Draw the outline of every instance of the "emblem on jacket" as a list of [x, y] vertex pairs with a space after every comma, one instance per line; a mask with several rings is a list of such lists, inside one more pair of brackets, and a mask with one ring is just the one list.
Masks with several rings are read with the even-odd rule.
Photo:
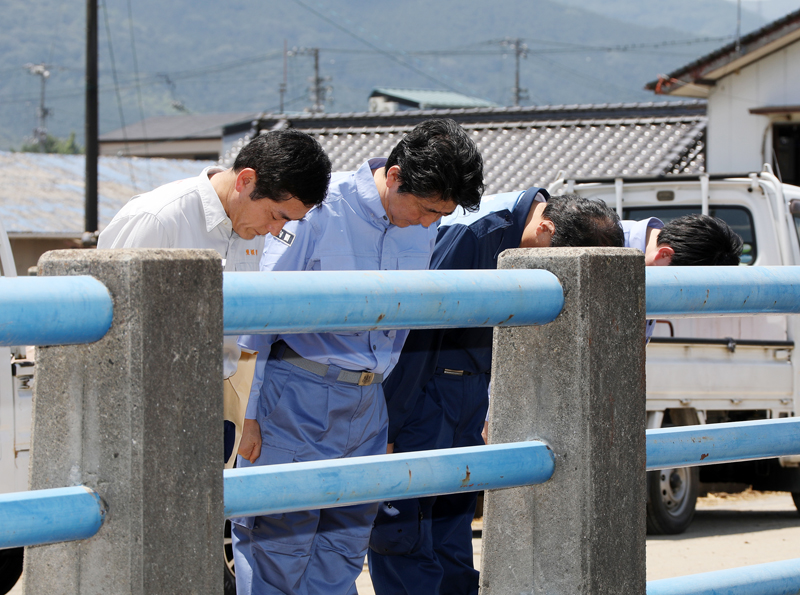
[[290, 233], [283, 228], [275, 238], [290, 247], [295, 238], [295, 234]]

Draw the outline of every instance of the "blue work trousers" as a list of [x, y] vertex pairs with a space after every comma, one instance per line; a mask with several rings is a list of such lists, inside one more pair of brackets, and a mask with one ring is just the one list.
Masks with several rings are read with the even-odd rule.
[[[368, 554], [370, 572], [376, 595], [477, 595], [479, 572], [473, 567], [472, 525], [478, 494], [473, 492], [384, 503], [376, 520]], [[396, 438], [394, 452], [406, 452], [480, 445], [484, 444], [481, 434], [488, 406], [488, 375], [456, 376], [437, 374], [428, 383], [420, 396], [414, 411]]]
[[[377, 504], [367, 504], [337, 508], [232, 519], [232, 536], [238, 595], [356, 595], [355, 581], [362, 569]], [[381, 385], [359, 386], [335, 381], [341, 368], [330, 366], [327, 377], [321, 377], [271, 356], [268, 361], [258, 405], [257, 419], [261, 427], [262, 451], [254, 466], [382, 454], [386, 453], [387, 413]], [[238, 456], [237, 467], [249, 467], [250, 462]]]

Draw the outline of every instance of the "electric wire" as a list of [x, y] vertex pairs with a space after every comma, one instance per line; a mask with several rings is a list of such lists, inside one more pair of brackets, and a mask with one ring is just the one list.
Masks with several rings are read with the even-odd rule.
[[[136, 48], [133, 23], [133, 16], [131, 0], [127, 0], [128, 19], [131, 50], [134, 69], [134, 77], [137, 82], [136, 87], [139, 112], [143, 135], [144, 138], [148, 138], [146, 124], [146, 120], [144, 112], [141, 87], [138, 83], [139, 73], [138, 58]], [[151, 189], [154, 185], [149, 158], [146, 162], [146, 171], [148, 178], [148, 182]], [[145, 145], [145, 157], [149, 157], [149, 150]]]
[[[107, 2], [103, 0], [102, 4], [108, 46], [109, 50], [114, 86], [116, 93], [117, 102], [123, 137], [123, 142], [126, 152], [129, 152], [129, 148], [126, 128], [121, 97], [118, 81], [114, 54], [113, 49], [111, 33], [109, 24]], [[129, 167], [132, 184], [135, 189], [137, 187], [134, 170], [131, 163], [129, 161]]]

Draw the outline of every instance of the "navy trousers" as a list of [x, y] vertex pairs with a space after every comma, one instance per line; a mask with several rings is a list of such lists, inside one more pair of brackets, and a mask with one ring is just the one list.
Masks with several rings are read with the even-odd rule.
[[[380, 508], [373, 528], [368, 555], [370, 573], [376, 595], [477, 595], [479, 572], [473, 568], [472, 525], [478, 494], [474, 492], [384, 503]], [[480, 445], [484, 444], [481, 434], [488, 406], [488, 375], [452, 376], [442, 374], [434, 376], [426, 386], [412, 414], [395, 441], [394, 453]]]

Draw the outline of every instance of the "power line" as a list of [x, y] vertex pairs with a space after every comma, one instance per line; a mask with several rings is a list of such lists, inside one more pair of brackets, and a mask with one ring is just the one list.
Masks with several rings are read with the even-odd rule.
[[416, 73], [437, 84], [441, 85], [454, 92], [460, 92], [448, 84], [426, 73], [414, 66], [398, 58], [395, 54], [384, 49], [372, 43], [314, 9], [309, 6], [300, 0], [294, 0], [298, 5], [355, 39], [400, 65]]
[[[102, 5], [107, 39], [112, 69], [113, 79], [122, 131], [123, 137], [123, 142], [126, 152], [130, 151], [126, 131], [126, 126], [118, 80], [117, 76], [115, 59], [109, 22], [108, 15], [107, 3], [103, 0]], [[130, 174], [133, 187], [137, 187], [132, 163], [129, 163]]]
[[[141, 124], [144, 136], [147, 137], [146, 121], [144, 113], [141, 87], [138, 83], [139, 75], [138, 57], [136, 47], [134, 34], [132, 5], [131, 0], [127, 0], [129, 32], [135, 79], [137, 80], [136, 88], [138, 105]], [[150, 188], [154, 185], [149, 159], [146, 162], [146, 170]], [[145, 147], [145, 157], [149, 157], [148, 147]], [[132, 177], [132, 181], [135, 188], [135, 181]]]

